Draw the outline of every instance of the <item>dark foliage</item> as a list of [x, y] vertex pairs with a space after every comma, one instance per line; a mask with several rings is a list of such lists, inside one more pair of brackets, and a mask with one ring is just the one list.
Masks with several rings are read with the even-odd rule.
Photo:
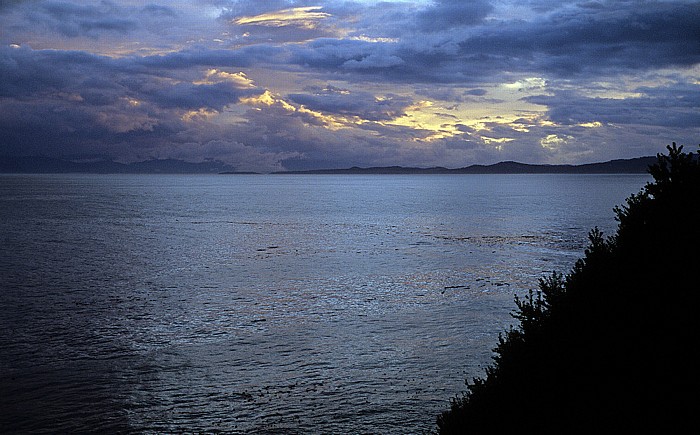
[[698, 253], [700, 245], [700, 167], [698, 155], [684, 153], [674, 142], [649, 170], [655, 179], [615, 210], [619, 224], [616, 236], [605, 238], [596, 228], [589, 234], [590, 245], [568, 276], [554, 274], [540, 281], [540, 289], [516, 300], [517, 310], [513, 315], [520, 324], [501, 335], [494, 360], [484, 379], [474, 379], [464, 396], [453, 401], [451, 409], [438, 417], [439, 433], [669, 433], [698, 431], [695, 406], [699, 376], [695, 355], [698, 344]]

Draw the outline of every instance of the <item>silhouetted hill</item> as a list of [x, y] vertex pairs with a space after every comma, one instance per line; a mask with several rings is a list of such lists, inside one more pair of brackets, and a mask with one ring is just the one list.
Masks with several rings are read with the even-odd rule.
[[210, 173], [215, 174], [227, 171], [233, 171], [234, 168], [220, 161], [209, 161], [197, 163], [193, 163], [172, 159], [160, 159], [158, 160], [150, 160], [128, 164], [127, 168], [129, 172], [140, 173], [167, 173], [171, 174], [200, 173]]
[[482, 173], [565, 173], [588, 174], [621, 173], [647, 173], [649, 166], [656, 162], [656, 157], [641, 157], [630, 159], [620, 159], [597, 163], [574, 165], [538, 165], [526, 164], [510, 161], [503, 162], [491, 165], [474, 165], [467, 167], [454, 170], [454, 172], [463, 173], [471, 173], [475, 174]]
[[0, 172], [5, 173], [121, 173], [143, 174], [150, 173], [175, 174], [187, 174], [210, 173], [215, 174], [227, 171], [233, 172], [234, 168], [220, 161], [210, 161], [195, 163], [172, 159], [156, 159], [127, 164], [104, 160], [87, 162], [76, 162], [45, 157], [0, 157]]
[[383, 167], [372, 167], [364, 168], [353, 166], [355, 167], [340, 169], [322, 169], [308, 170], [282, 171], [274, 172], [274, 174], [326, 174], [330, 175], [339, 174], [356, 174], [360, 175], [381, 174], [436, 174], [451, 173], [453, 170], [441, 167], [425, 168], [419, 168], [395, 166]]
[[[576, 165], [535, 165], [509, 161], [488, 165], [473, 165], [462, 168], [450, 169], [442, 167], [419, 168], [395, 166], [383, 167], [305, 170], [299, 171], [280, 171], [273, 174], [529, 174], [565, 173], [586, 174], [623, 173], [646, 173], [649, 166], [656, 161], [656, 157], [641, 157], [630, 159], [622, 159], [599, 163]], [[210, 161], [194, 163], [173, 159], [156, 159], [126, 164], [103, 160], [86, 162], [77, 162], [52, 158], [31, 156], [33, 157], [0, 157], [0, 173], [157, 173], [170, 174], [203, 173], [238, 174], [252, 174], [256, 172], [239, 172], [229, 165], [219, 161]]]
[[588, 174], [638, 173], [640, 174], [647, 173], [648, 167], [656, 161], [656, 157], [640, 157], [631, 159], [621, 159], [598, 163], [575, 165], [541, 165], [527, 164], [510, 161], [502, 162], [490, 165], [472, 165], [467, 167], [452, 169], [442, 167], [422, 168], [403, 167], [399, 166], [362, 168], [354, 167], [343, 169], [329, 169], [274, 172], [277, 174], [536, 174], [559, 173]]
[[486, 377], [472, 380], [464, 397], [454, 399], [450, 410], [438, 417], [440, 434], [491, 434], [514, 433], [563, 434], [626, 433], [681, 433], [698, 426], [694, 398], [698, 382], [695, 348], [698, 340], [697, 310], [699, 299], [697, 264], [700, 241], [700, 164], [697, 154], [685, 154], [674, 143], [667, 156], [658, 155], [658, 163], [649, 169], [654, 181], [615, 210], [619, 224], [616, 235], [606, 238], [595, 228], [590, 235], [590, 246], [568, 275], [554, 274], [540, 281], [540, 290], [515, 301], [517, 308], [513, 316], [520, 323], [500, 336], [492, 366], [487, 369]]

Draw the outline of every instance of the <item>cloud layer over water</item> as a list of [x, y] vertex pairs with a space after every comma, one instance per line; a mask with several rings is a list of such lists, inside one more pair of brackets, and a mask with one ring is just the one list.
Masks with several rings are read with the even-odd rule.
[[694, 1], [587, 1], [575, 2], [483, 0], [396, 1], [392, 2], [292, 1], [117, 1], [22, 0], [0, 3], [0, 154], [105, 158], [128, 161], [170, 157], [196, 161], [219, 159], [245, 170], [394, 165], [454, 167], [507, 160], [535, 163], [579, 163], [654, 154], [671, 140], [695, 146], [700, 130], [700, 4]]

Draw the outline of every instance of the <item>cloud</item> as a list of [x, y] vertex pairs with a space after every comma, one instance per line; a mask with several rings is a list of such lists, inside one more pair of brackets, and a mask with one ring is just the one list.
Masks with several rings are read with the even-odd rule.
[[246, 16], [235, 18], [234, 23], [238, 25], [255, 25], [269, 27], [282, 27], [291, 26], [300, 27], [306, 29], [315, 29], [323, 19], [330, 17], [330, 14], [321, 11], [322, 7], [318, 6], [312, 6], [308, 7], [300, 7], [280, 10], [261, 14], [253, 16]]
[[149, 14], [153, 16], [160, 17], [165, 17], [174, 18], [178, 16], [177, 12], [173, 8], [161, 5], [153, 4], [147, 4], [140, 10], [144, 13]]
[[[369, 73], [387, 80], [422, 82], [465, 82], [476, 83], [503, 75], [504, 71], [524, 74], [536, 72], [565, 77], [690, 65], [700, 62], [700, 33], [696, 24], [700, 19], [700, 9], [695, 5], [681, 2], [647, 3], [641, 9], [633, 2], [619, 2], [607, 3], [598, 8], [585, 5], [563, 7], [528, 21], [516, 21], [505, 23], [482, 21], [489, 8], [480, 3], [440, 2], [422, 13], [437, 14], [433, 20], [434, 32], [428, 35], [417, 33], [424, 25], [422, 15], [405, 25], [398, 37], [399, 43], [367, 43], [337, 39], [314, 40], [303, 46], [290, 48], [292, 62], [315, 69], [336, 71], [340, 68], [363, 74]], [[454, 30], [452, 24], [441, 24], [438, 12], [454, 17], [457, 23], [473, 24], [468, 31]], [[454, 12], [454, 8], [480, 11], [478, 25]], [[368, 68], [360, 68], [365, 62]]]
[[190, 13], [189, 7], [181, 1], [168, 2], [169, 6], [130, 0], [114, 2], [97, 0], [78, 1], [36, 0], [14, 2], [13, 7], [0, 8], [4, 32], [0, 32], [0, 43], [18, 43], [22, 45], [30, 45], [34, 48], [45, 48], [83, 50], [95, 53], [122, 55], [126, 52], [147, 51], [159, 51], [174, 44], [182, 44], [196, 32], [200, 37], [207, 33], [215, 32], [219, 25], [209, 24], [205, 29], [197, 16]]
[[357, 117], [361, 120], [380, 121], [390, 120], [404, 115], [406, 108], [413, 104], [412, 99], [396, 95], [387, 95], [378, 97], [371, 93], [359, 91], [353, 92], [329, 86], [323, 89], [317, 89], [312, 93], [297, 93], [289, 95], [290, 100], [298, 104], [303, 105], [313, 110], [335, 114]]
[[466, 95], [479, 96], [483, 96], [487, 94], [487, 91], [484, 89], [472, 89], [464, 92]]
[[221, 17], [227, 24], [232, 31], [241, 33], [246, 44], [303, 42], [322, 37], [339, 37], [345, 35], [343, 17], [335, 15], [326, 10], [325, 6], [314, 5], [304, 6], [293, 2], [274, 1], [270, 2], [237, 2], [234, 7], [225, 9]]
[[232, 73], [215, 69], [209, 69], [206, 73], [205, 79], [199, 82], [195, 82], [195, 84], [209, 84], [227, 82], [233, 83], [237, 88], [254, 88], [255, 86], [254, 81], [247, 76], [244, 72], [238, 72]]
[[98, 6], [92, 5], [79, 5], [72, 2], [42, 2], [36, 7], [26, 12], [30, 21], [54, 30], [65, 36], [72, 37], [82, 36], [97, 37], [103, 32], [116, 32], [124, 34], [139, 28], [137, 22], [120, 14], [122, 10], [116, 5], [104, 2]]
[[597, 122], [611, 124], [640, 125], [683, 128], [700, 128], [700, 85], [688, 83], [676, 83], [672, 85], [653, 88], [638, 88], [639, 96], [626, 98], [589, 97], [572, 91], [560, 91], [550, 95], [540, 95], [524, 98], [530, 102], [546, 106], [550, 119], [557, 123], [567, 125], [577, 125]]
[[174, 1], [27, 0], [0, 3], [0, 128], [3, 133], [0, 154], [32, 153], [58, 156], [91, 153], [124, 160], [172, 156], [190, 159], [221, 158], [242, 169], [358, 165], [456, 166], [505, 160], [536, 162], [575, 162], [627, 157], [657, 152], [659, 143], [691, 141], [700, 131], [698, 66], [700, 62], [700, 9], [691, 1], [566, 1], [545, 0], [356, 2], [271, 0], [266, 2], [244, 0]]
[[0, 96], [18, 98], [41, 95], [50, 92], [75, 92], [80, 86], [82, 81], [92, 77], [101, 77], [96, 75], [97, 71], [106, 72], [110, 71], [108, 59], [78, 51], [36, 51], [28, 48], [0, 47], [0, 72], [3, 78], [0, 82]]
[[[234, 103], [241, 97], [258, 93], [253, 82], [240, 72], [232, 73], [223, 70], [209, 69], [204, 75], [204, 80], [193, 81], [179, 80], [171, 76], [160, 77], [142, 66], [145, 59], [131, 57], [116, 60], [102, 56], [92, 55], [82, 52], [0, 48], [0, 71], [4, 79], [0, 84], [0, 96], [22, 99], [37, 98], [51, 98], [58, 94], [80, 96], [80, 101], [87, 104], [102, 105], [112, 104], [122, 97], [138, 101], [147, 101], [160, 107], [187, 110], [199, 108], [223, 109], [226, 105]], [[218, 62], [196, 59], [191, 62], [192, 66]], [[160, 66], [169, 65], [171, 61], [166, 58]], [[151, 68], [159, 63], [150, 62]], [[216, 59], [217, 53], [211, 55]]]
[[431, 6], [420, 12], [417, 16], [417, 27], [423, 31], [434, 32], [438, 32], [457, 27], [474, 25], [482, 22], [493, 9], [489, 1], [481, 0], [468, 1], [458, 0], [437, 0]]
[[380, 69], [396, 67], [405, 64], [404, 60], [397, 56], [393, 55], [384, 56], [376, 54], [370, 54], [370, 55], [356, 59], [350, 59], [344, 62], [340, 67], [344, 69], [359, 70]]
[[265, 45], [243, 46], [237, 50], [223, 49], [212, 49], [204, 47], [195, 47], [161, 54], [142, 56], [134, 56], [122, 58], [116, 61], [117, 67], [137, 73], [158, 70], [165, 72], [171, 70], [184, 70], [196, 67], [226, 68], [231, 67], [238, 68], [249, 67], [257, 63], [283, 63], [285, 54], [283, 49], [277, 47]]
[[166, 84], [155, 89], [144, 89], [138, 94], [160, 107], [167, 108], [174, 108], [187, 110], [207, 108], [219, 111], [223, 110], [227, 105], [236, 103], [241, 97], [251, 95], [249, 90], [236, 87], [233, 83], [222, 82], [210, 84], [202, 84], [182, 83]]
[[547, 83], [545, 79], [538, 77], [527, 77], [520, 80], [516, 81], [512, 83], [506, 83], [502, 85], [505, 89], [518, 91], [519, 92], [536, 90], [537, 89], [544, 89]]
[[0, 1], [0, 12], [10, 9], [19, 5], [33, 2], [35, 0], [2, 0], [4, 1]]
[[692, 65], [700, 62], [700, 33], [696, 24], [700, 18], [700, 10], [697, 5], [680, 2], [647, 2], [642, 9], [634, 2], [601, 3], [598, 8], [584, 5], [566, 8], [531, 21], [513, 23], [505, 28], [486, 27], [479, 33], [460, 42], [461, 55], [489, 52], [521, 60], [520, 69], [538, 70], [564, 76], [624, 70], [646, 69], [677, 65]]

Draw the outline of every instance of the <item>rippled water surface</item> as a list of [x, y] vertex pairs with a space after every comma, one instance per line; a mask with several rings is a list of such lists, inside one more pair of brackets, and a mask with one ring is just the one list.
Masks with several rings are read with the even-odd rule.
[[567, 271], [585, 247], [587, 232], [596, 225], [608, 233], [615, 229], [612, 207], [639, 190], [649, 177], [624, 175], [274, 176], [0, 175], [0, 430], [11, 432], [121, 431], [126, 432], [220, 431], [249, 433], [414, 433], [434, 428], [435, 415], [449, 407], [449, 399], [464, 390], [464, 378], [482, 375], [500, 331], [512, 322], [513, 296], [536, 286], [538, 278], [554, 270]]

